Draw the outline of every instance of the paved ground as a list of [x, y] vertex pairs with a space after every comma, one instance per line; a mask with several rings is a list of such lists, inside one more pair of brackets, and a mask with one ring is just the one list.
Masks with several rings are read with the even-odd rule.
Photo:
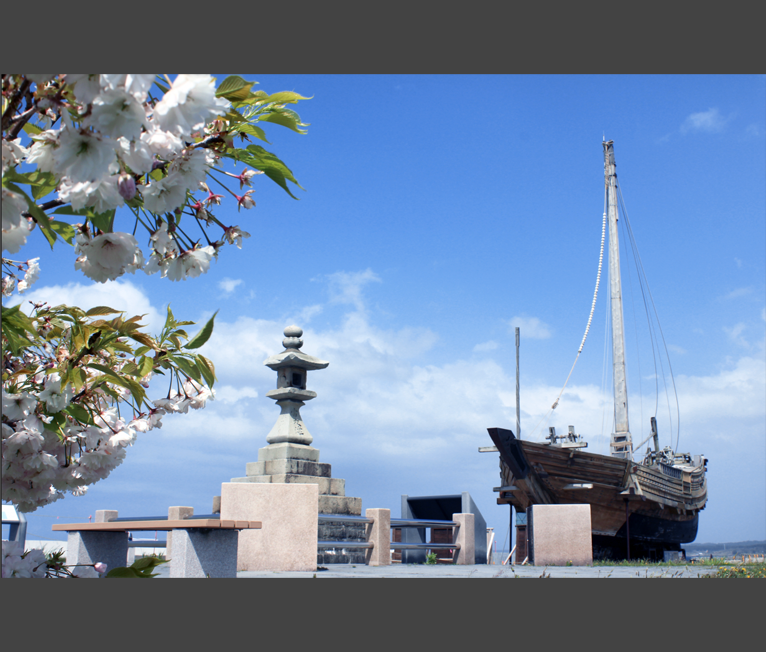
[[[327, 570], [318, 570], [314, 572], [260, 572], [244, 571], [238, 572], [238, 578], [352, 578], [444, 578], [448, 577], [463, 578], [512, 578], [517, 577], [540, 578], [544, 572], [546, 577], [559, 578], [597, 578], [694, 577], [715, 573], [716, 568], [703, 566], [651, 567], [622, 567], [618, 566], [602, 567], [542, 567], [489, 565], [463, 566], [440, 565], [436, 566], [395, 564], [387, 567], [371, 567], [356, 565], [335, 564], [326, 566]], [[160, 577], [169, 577], [169, 568], [167, 564], [159, 567]]]

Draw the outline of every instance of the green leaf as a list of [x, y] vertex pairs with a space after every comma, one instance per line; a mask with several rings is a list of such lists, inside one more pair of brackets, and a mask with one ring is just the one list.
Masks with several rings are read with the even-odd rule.
[[259, 127], [249, 124], [243, 124], [245, 125], [238, 126], [232, 130], [236, 133], [244, 133], [252, 135], [261, 140], [268, 143], [265, 132]]
[[157, 566], [168, 562], [168, 560], [164, 560], [154, 556], [146, 556], [135, 560], [131, 567], [137, 570], [146, 571], [151, 570]]
[[128, 362], [122, 366], [121, 371], [123, 373], [130, 374], [128, 375], [143, 377], [142, 375], [139, 375], [140, 370], [136, 363]]
[[195, 361], [196, 365], [200, 371], [208, 387], [212, 388], [216, 379], [214, 366], [211, 361], [200, 354], [198, 354]]
[[227, 120], [231, 123], [245, 123], [248, 121], [237, 111], [233, 109], [227, 112], [224, 116], [226, 120]]
[[[146, 347], [146, 350], [158, 350], [158, 347], [155, 341], [149, 336], [143, 333], [139, 332], [135, 332], [128, 335], [130, 338], [140, 343]], [[138, 351], [135, 353], [138, 354]]]
[[106, 306], [98, 306], [89, 310], [84, 314], [87, 316], [92, 316], [112, 314], [124, 312], [117, 310], [113, 309]]
[[51, 229], [58, 234], [61, 238], [71, 245], [75, 235], [75, 229], [68, 223], [55, 220], [51, 220]]
[[61, 207], [60, 207], [53, 211], [53, 214], [63, 214], [81, 216], [87, 216], [90, 209], [84, 208], [76, 210], [71, 207], [71, 205], [66, 205]]
[[164, 82], [162, 82], [157, 79], [155, 79], [155, 85], [162, 90], [163, 93], [167, 93], [169, 91], [169, 87], [164, 84]]
[[24, 125], [23, 130], [30, 135], [35, 135], [40, 133], [44, 130], [38, 126], [34, 124], [28, 122]]
[[184, 357], [168, 354], [168, 358], [180, 369], [188, 376], [197, 381], [200, 381], [202, 377], [200, 372], [194, 364]]
[[193, 337], [184, 347], [186, 349], [194, 349], [199, 348], [205, 344], [209, 339], [213, 331], [215, 317], [218, 311], [217, 310], [203, 327], [198, 334]]
[[288, 128], [300, 134], [306, 135], [307, 131], [308, 130], [300, 129], [300, 126], [308, 126], [301, 122], [299, 116], [294, 112], [287, 109], [281, 109], [281, 110], [268, 113], [264, 115], [260, 118], [260, 121], [274, 123]]
[[[142, 378], [151, 372], [153, 368], [153, 359], [149, 357], [143, 357], [140, 362], [139, 367], [139, 377]], [[140, 347], [143, 348], [149, 348], [147, 347]]]
[[137, 382], [129, 378], [120, 376], [108, 367], [95, 363], [89, 363], [84, 366], [102, 371], [108, 377], [106, 381], [120, 386], [129, 390], [139, 406], [145, 401], [145, 392], [142, 386]]
[[54, 191], [58, 185], [58, 181], [52, 173], [48, 172], [41, 172], [40, 170], [36, 170], [29, 175], [33, 186], [33, 199], [38, 200]]
[[112, 232], [115, 213], [115, 209], [112, 209], [103, 213], [97, 214], [92, 211], [88, 211], [88, 218], [91, 223], [105, 233], [109, 233]]
[[23, 195], [28, 205], [28, 212], [39, 225], [43, 234], [48, 241], [52, 250], [56, 240], [56, 233], [52, 230], [49, 218], [41, 208], [22, 190], [12, 183], [8, 182], [5, 178], [13, 171], [9, 169], [4, 175], [3, 185], [10, 189]]
[[129, 567], [118, 567], [108, 571], [105, 577], [108, 578], [151, 578], [155, 577], [159, 574], [157, 573], [152, 574], [147, 571], [151, 569], [144, 570], [135, 568], [133, 565]]
[[237, 150], [238, 159], [254, 168], [262, 171], [270, 178], [283, 188], [293, 199], [299, 199], [292, 194], [285, 180], [289, 180], [302, 189], [303, 189], [293, 175], [292, 171], [275, 155], [260, 146], [252, 144], [248, 146], [246, 150]]
[[83, 424], [92, 424], [93, 422], [92, 418], [89, 412], [79, 404], [73, 403], [67, 407], [65, 411], [69, 414], [79, 422]]
[[168, 304], [165, 326], [166, 329], [170, 329], [174, 328], [177, 324], [169, 304]]
[[292, 103], [296, 103], [300, 100], [307, 100], [312, 98], [303, 97], [297, 93], [289, 91], [284, 91], [269, 95], [266, 102], [279, 104]]
[[249, 82], [238, 76], [232, 75], [223, 80], [216, 91], [216, 97], [223, 97], [232, 102], [244, 100], [250, 96], [250, 89], [254, 84], [254, 82]]

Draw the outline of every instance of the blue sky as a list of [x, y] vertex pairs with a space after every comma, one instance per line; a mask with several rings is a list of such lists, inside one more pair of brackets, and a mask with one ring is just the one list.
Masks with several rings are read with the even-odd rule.
[[[68, 497], [29, 516], [29, 538], [46, 538], [55, 519], [84, 520], [98, 509], [116, 509], [126, 516], [164, 513], [168, 505], [190, 505], [207, 514], [222, 482], [244, 474], [245, 464], [254, 460], [280, 410], [265, 395], [277, 378], [262, 362], [281, 349], [282, 328], [294, 322], [305, 330], [303, 351], [331, 362], [327, 369], [309, 373], [308, 386], [319, 394], [301, 411], [321, 456], [365, 507], [388, 507], [398, 516], [401, 496], [470, 492], [501, 543], [508, 529], [508, 506], [496, 506], [492, 488], [499, 485], [498, 457], [476, 449], [490, 444], [487, 427], [515, 427], [515, 325], [521, 325], [521, 436], [530, 436], [560, 392], [580, 344], [590, 308], [597, 269], [603, 205], [603, 136], [614, 141], [618, 177], [673, 366], [681, 411], [680, 450], [709, 457], [709, 503], [701, 515], [698, 542], [766, 539], [766, 182], [766, 77], [760, 76], [290, 76], [239, 73], [269, 92], [292, 90], [313, 98], [295, 109], [310, 126], [305, 137], [277, 126], [267, 130], [272, 150], [289, 165], [306, 191], [296, 190], [297, 202], [262, 176], [255, 180], [257, 207], [249, 211], [221, 210], [218, 215], [252, 234], [240, 251], [227, 246], [207, 275], [178, 284], [140, 273], [109, 284], [93, 284], [74, 270], [74, 254], [62, 243], [52, 253], [37, 233], [14, 259], [41, 257], [42, 275], [27, 298], [88, 306], [105, 304], [137, 314], [145, 313], [156, 331], [169, 302], [177, 316], [202, 322], [219, 309], [214, 336], [203, 351], [218, 367], [217, 400], [198, 413], [165, 417], [163, 428], [140, 436], [124, 463], [83, 497]], [[590, 335], [560, 404], [549, 423], [561, 431], [573, 423], [594, 452], [606, 453], [612, 416], [610, 390], [602, 392], [606, 282], [604, 277]], [[639, 350], [646, 340], [632, 334], [633, 310], [641, 311], [637, 285], [624, 273], [631, 427], [636, 442], [647, 436], [655, 398], [650, 354]], [[662, 403], [658, 417], [662, 445], [670, 443], [671, 426]]]

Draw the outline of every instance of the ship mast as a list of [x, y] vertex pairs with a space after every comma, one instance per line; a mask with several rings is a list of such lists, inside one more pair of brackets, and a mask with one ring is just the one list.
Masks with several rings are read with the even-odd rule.
[[609, 261], [612, 331], [613, 373], [615, 429], [611, 436], [610, 448], [612, 456], [632, 460], [632, 443], [628, 421], [628, 403], [626, 379], [623, 316], [618, 235], [617, 224], [618, 217], [616, 191], [616, 167], [614, 155], [613, 141], [603, 142], [605, 166], [605, 182], [608, 193]]

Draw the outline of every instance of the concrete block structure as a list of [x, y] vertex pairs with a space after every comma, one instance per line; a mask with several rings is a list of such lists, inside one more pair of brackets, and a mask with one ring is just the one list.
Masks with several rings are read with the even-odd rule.
[[527, 510], [527, 532], [529, 563], [536, 566], [555, 565], [564, 566], [570, 563], [575, 566], [590, 566], [593, 562], [590, 504], [552, 505], [531, 505]]
[[317, 569], [318, 513], [318, 485], [308, 483], [251, 483], [232, 482], [222, 484], [221, 497], [221, 519], [238, 521], [257, 520], [263, 522], [260, 530], [242, 530], [239, 535], [236, 570], [255, 571], [308, 571]]

